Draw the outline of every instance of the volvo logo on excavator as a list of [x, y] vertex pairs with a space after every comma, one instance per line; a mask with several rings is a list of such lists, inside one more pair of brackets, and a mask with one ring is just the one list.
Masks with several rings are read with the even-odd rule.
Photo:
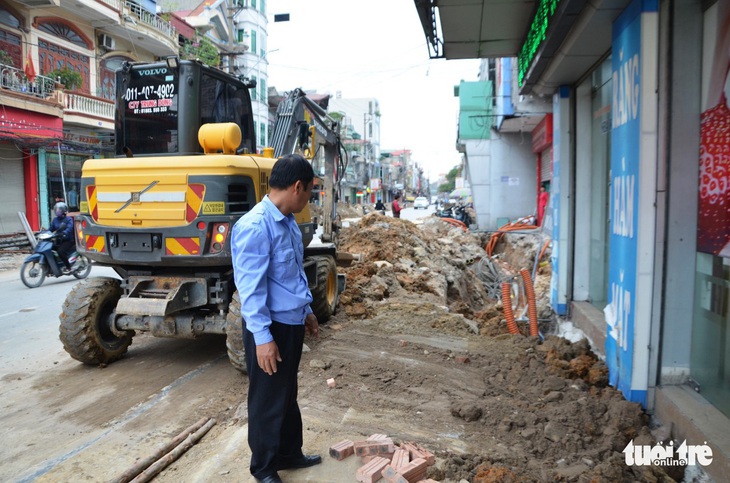
[[154, 181], [142, 190], [138, 192], [130, 192], [130, 198], [126, 201], [124, 205], [123, 205], [114, 212], [119, 213], [131, 204], [134, 203], [140, 203], [141, 195], [159, 183], [159, 181]]

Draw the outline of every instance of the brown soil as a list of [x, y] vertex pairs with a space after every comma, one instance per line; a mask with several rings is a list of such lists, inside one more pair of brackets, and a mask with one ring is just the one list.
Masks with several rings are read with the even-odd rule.
[[[396, 439], [415, 440], [436, 454], [438, 463], [429, 469], [429, 477], [441, 481], [505, 482], [530, 481], [675, 481], [660, 468], [633, 468], [625, 465], [621, 451], [631, 439], [653, 443], [646, 416], [638, 404], [627, 402], [617, 390], [607, 386], [607, 369], [584, 340], [575, 344], [550, 334], [543, 340], [508, 333], [501, 302], [489, 297], [477, 271], [484, 254], [484, 240], [433, 217], [420, 224], [369, 213], [356, 225], [341, 231], [340, 250], [364, 255], [365, 261], [346, 269], [347, 287], [341, 298], [341, 311], [328, 325], [323, 337], [304, 358], [303, 399], [310, 404], [397, 416], [398, 425], [386, 417], [360, 429], [361, 434], [386, 433]], [[504, 278], [511, 278], [522, 268], [531, 268], [543, 242], [533, 235], [510, 234], [502, 244], [510, 249], [499, 264]], [[549, 267], [541, 266], [534, 284], [542, 316], [548, 313]], [[333, 376], [338, 384], [335, 390], [321, 394], [319, 379]], [[324, 360], [327, 370], [313, 369], [307, 365], [311, 359]], [[527, 334], [527, 323], [520, 322], [521, 333]]]

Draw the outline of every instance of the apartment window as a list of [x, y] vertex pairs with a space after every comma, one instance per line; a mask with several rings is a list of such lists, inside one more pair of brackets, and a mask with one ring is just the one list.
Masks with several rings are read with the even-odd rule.
[[93, 42], [90, 41], [86, 35], [79, 30], [68, 21], [64, 19], [41, 19], [36, 21], [38, 22], [38, 30], [48, 33], [57, 37], [68, 41], [80, 47], [91, 50], [93, 47]]
[[262, 121], [259, 125], [259, 146], [266, 146], [267, 144], [266, 127], [266, 123]]
[[251, 47], [250, 51], [255, 54], [257, 50], [257, 33], [254, 29], [251, 32]]
[[264, 16], [266, 13], [266, 0], [261, 0], [260, 5], [260, 11]]
[[259, 91], [259, 100], [264, 103], [268, 102], [267, 101], [267, 92], [266, 81], [267, 80], [263, 79], [260, 81], [260, 85], [258, 89]]
[[250, 91], [251, 98], [252, 100], [256, 100], [259, 98], [257, 97], [258, 87], [257, 77], [253, 76], [250, 78], [254, 81], [256, 81], [256, 87], [251, 88]]
[[83, 80], [81, 90], [88, 93], [90, 90], [89, 77], [90, 79], [90, 57], [43, 40], [39, 39], [38, 43], [40, 71], [41, 75], [46, 75], [55, 70], [66, 68], [78, 72], [81, 76]]
[[4, 51], [12, 62], [14, 67], [21, 68], [23, 67], [23, 61], [21, 37], [7, 31], [0, 29], [0, 50]]

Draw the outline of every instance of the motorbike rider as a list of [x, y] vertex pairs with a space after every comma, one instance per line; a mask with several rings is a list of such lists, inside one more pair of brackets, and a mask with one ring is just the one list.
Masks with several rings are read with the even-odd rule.
[[58, 235], [54, 242], [54, 247], [64, 265], [67, 272], [71, 272], [71, 266], [68, 257], [73, 252], [75, 245], [73, 235], [73, 218], [67, 215], [68, 211], [68, 205], [64, 202], [57, 202], [53, 208], [55, 216], [51, 223], [50, 228], [53, 233]]
[[386, 209], [384, 204], [381, 199], [378, 199], [374, 207], [376, 211], [380, 211], [383, 215], [385, 215], [385, 211]]

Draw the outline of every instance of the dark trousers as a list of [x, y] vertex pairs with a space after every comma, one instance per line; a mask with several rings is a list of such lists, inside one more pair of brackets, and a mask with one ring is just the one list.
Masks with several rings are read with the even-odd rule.
[[277, 372], [270, 376], [258, 366], [254, 337], [250, 331], [244, 330], [244, 348], [249, 380], [248, 407], [248, 441], [252, 453], [250, 471], [255, 478], [262, 479], [276, 472], [277, 465], [280, 460], [300, 457], [302, 453], [303, 438], [302, 433], [302, 419], [297, 400], [298, 387], [297, 374], [302, 352], [305, 330], [304, 324], [295, 326], [273, 322], [269, 329], [277, 345], [282, 361], [277, 363]]
[[70, 268], [69, 256], [73, 251], [75, 247], [74, 239], [69, 239], [59, 243], [54, 247], [59, 256], [61, 260], [64, 264], [66, 268]]

